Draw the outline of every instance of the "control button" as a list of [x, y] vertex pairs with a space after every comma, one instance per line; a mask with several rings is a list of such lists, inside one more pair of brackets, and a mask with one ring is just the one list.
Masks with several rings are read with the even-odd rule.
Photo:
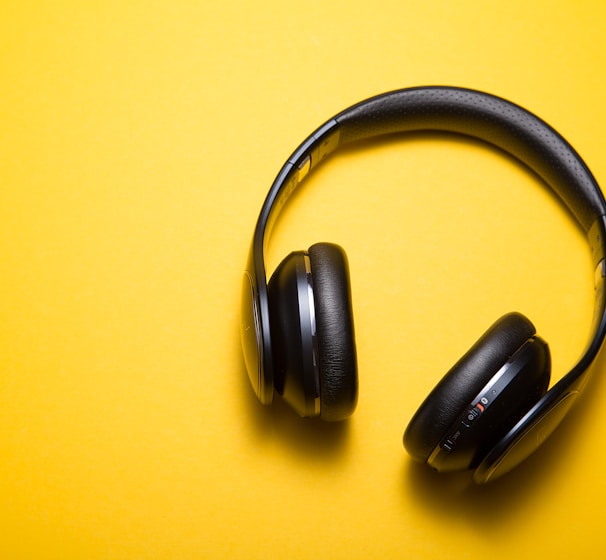
[[456, 445], [457, 441], [461, 434], [460, 430], [457, 430], [456, 432], [451, 435], [445, 440], [441, 443], [440, 447], [448, 452], [452, 451]]
[[483, 404], [479, 403], [472, 408], [467, 411], [462, 422], [463, 425], [469, 428], [482, 413], [484, 412], [485, 408]]

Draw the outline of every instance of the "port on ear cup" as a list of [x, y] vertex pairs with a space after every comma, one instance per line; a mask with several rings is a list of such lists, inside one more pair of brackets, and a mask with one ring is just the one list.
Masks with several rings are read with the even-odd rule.
[[[517, 313], [509, 313], [493, 324], [473, 346], [442, 379], [422, 404], [410, 422], [404, 434], [404, 444], [411, 457], [420, 462], [427, 462], [432, 453], [470, 405], [472, 401], [517, 351], [526, 343], [534, 338], [535, 328], [529, 320]], [[522, 408], [531, 406], [529, 401], [536, 400], [546, 391], [549, 381], [549, 369], [550, 363], [547, 345], [538, 339], [541, 344], [536, 345], [538, 356], [531, 364], [537, 371], [523, 371], [513, 387], [515, 396], [505, 390], [507, 402], [513, 400], [521, 405], [514, 404], [515, 413], [502, 412], [509, 422], [514, 421], [514, 416], [519, 415]], [[485, 446], [485, 442], [478, 441], [477, 447]], [[496, 406], [492, 410], [491, 416], [500, 408]], [[501, 430], [505, 428], [499, 425], [494, 427]], [[520, 383], [528, 385], [528, 387], [519, 387]]]
[[314, 292], [317, 335], [318, 361], [320, 380], [320, 418], [331, 421], [343, 420], [352, 414], [356, 407], [358, 391], [357, 363], [348, 261], [344, 251], [339, 245], [328, 243], [318, 243], [310, 247], [308, 252], [311, 265]]

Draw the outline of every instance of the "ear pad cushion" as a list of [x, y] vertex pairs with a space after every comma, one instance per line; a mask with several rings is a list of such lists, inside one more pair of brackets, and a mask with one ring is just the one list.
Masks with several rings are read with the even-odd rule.
[[338, 245], [327, 243], [318, 243], [310, 247], [308, 252], [309, 256], [313, 283], [320, 382], [320, 417], [325, 420], [336, 421], [344, 419], [353, 413], [357, 402], [358, 386], [357, 365], [348, 263], [344, 250]]
[[464, 409], [507, 361], [523, 344], [535, 334], [535, 328], [529, 320], [519, 313], [509, 313], [493, 324], [472, 347], [451, 369], [427, 397], [410, 422], [404, 434], [404, 444], [411, 457], [420, 462], [426, 462], [433, 450]]

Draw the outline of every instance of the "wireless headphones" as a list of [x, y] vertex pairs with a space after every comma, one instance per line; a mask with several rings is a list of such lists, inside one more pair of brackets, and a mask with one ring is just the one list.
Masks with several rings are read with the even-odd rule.
[[503, 99], [473, 90], [448, 87], [421, 87], [394, 91], [368, 99], [343, 111], [318, 128], [293, 153], [278, 174], [263, 205], [254, 232], [243, 281], [241, 335], [246, 368], [255, 393], [264, 405], [272, 402], [274, 390], [301, 416], [336, 421], [347, 418], [355, 410], [358, 389], [356, 351], [347, 258], [341, 246], [318, 242], [306, 251], [294, 251], [283, 260], [267, 283], [264, 255], [265, 245], [274, 222], [287, 200], [311, 169], [342, 145], [387, 134], [417, 131], [442, 131], [470, 136], [498, 147], [524, 163], [551, 187], [587, 233], [595, 266], [595, 310], [590, 339], [575, 367], [550, 389], [550, 356], [547, 344], [537, 335], [531, 322], [516, 312], [500, 318], [439, 382], [412, 418], [404, 434], [404, 446], [413, 458], [441, 472], [473, 470], [473, 480], [481, 484], [505, 474], [537, 449], [564, 417], [588, 380], [588, 369], [598, 354], [606, 333], [606, 300], [603, 293], [606, 274], [606, 202], [592, 174], [577, 153], [554, 129], [526, 110]]

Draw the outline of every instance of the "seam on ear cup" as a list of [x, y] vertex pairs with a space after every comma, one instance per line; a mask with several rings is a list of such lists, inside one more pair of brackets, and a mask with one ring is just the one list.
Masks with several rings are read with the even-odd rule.
[[411, 457], [420, 462], [425, 462], [446, 432], [473, 398], [519, 348], [536, 333], [535, 327], [529, 320], [519, 313], [511, 313], [504, 316], [492, 325], [472, 347], [446, 374], [421, 405], [411, 420], [404, 434], [404, 444]]
[[320, 417], [325, 420], [336, 421], [344, 419], [353, 413], [357, 402], [358, 389], [356, 352], [348, 264], [344, 250], [338, 245], [327, 243], [319, 243], [311, 246], [308, 253], [310, 260], [314, 290], [320, 384]]

